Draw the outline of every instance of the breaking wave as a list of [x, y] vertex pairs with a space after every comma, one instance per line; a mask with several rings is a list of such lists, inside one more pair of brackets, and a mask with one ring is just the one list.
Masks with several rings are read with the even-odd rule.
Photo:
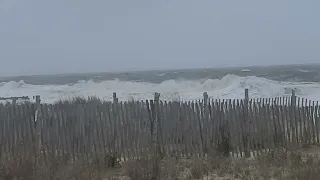
[[0, 83], [0, 92], [2, 97], [21, 96], [27, 96], [32, 97], [40, 94], [42, 102], [52, 103], [58, 100], [71, 98], [77, 96], [83, 97], [92, 96], [97, 96], [105, 100], [112, 100], [112, 93], [116, 91], [119, 100], [139, 100], [152, 99], [154, 91], [161, 93], [161, 99], [166, 100], [194, 100], [202, 98], [203, 92], [208, 92], [210, 98], [233, 99], [240, 99], [244, 97], [244, 89], [248, 87], [251, 98], [277, 97], [282, 96], [290, 96], [291, 91], [292, 89], [296, 90], [297, 96], [303, 97], [312, 100], [320, 100], [320, 83], [308, 82], [287, 82], [275, 81], [264, 78], [253, 76], [242, 77], [234, 75], [227, 75], [220, 79], [185, 80], [167, 80], [160, 83], [135, 82], [129, 81], [112, 80], [97, 82], [91, 80], [87, 81], [79, 81], [73, 84], [57, 85], [35, 85], [27, 84], [23, 81], [16, 82], [14, 81]]

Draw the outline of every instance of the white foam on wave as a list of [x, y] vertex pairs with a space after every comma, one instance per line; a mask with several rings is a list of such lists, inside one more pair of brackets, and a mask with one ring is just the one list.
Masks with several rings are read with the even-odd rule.
[[314, 83], [286, 82], [274, 81], [267, 79], [253, 76], [243, 77], [232, 75], [228, 75], [220, 79], [208, 79], [192, 81], [190, 80], [168, 80], [158, 84], [142, 82], [133, 82], [116, 80], [104, 81], [98, 83], [91, 81], [80, 81], [76, 84], [60, 85], [32, 85], [24, 83], [23, 81], [15, 82], [0, 83], [0, 96], [4, 97], [19, 96], [27, 96], [32, 97], [40, 94], [42, 102], [51, 103], [61, 99], [66, 99], [78, 96], [84, 97], [93, 96], [97, 96], [105, 100], [112, 100], [112, 93], [116, 91], [119, 100], [139, 100], [152, 99], [154, 91], [161, 93], [161, 99], [168, 100], [192, 100], [201, 99], [204, 92], [208, 92], [209, 97], [231, 99], [235, 98], [240, 99], [244, 97], [244, 89], [248, 87], [251, 98], [263, 98], [285, 96], [290, 96], [291, 89], [295, 89], [297, 96], [307, 98], [311, 100], [320, 100], [320, 83]]
[[165, 76], [167, 74], [165, 73], [161, 73], [156, 75], [158, 76], [162, 77], [160, 76]]
[[305, 72], [303, 73], [313, 72], [313, 71], [305, 69], [298, 69], [299, 72]]
[[251, 70], [249, 69], [243, 69], [240, 71], [245, 72], [251, 72]]

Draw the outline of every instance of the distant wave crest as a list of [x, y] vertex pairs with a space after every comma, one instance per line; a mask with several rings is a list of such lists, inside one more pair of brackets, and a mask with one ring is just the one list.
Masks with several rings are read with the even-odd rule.
[[153, 83], [112, 80], [97, 82], [91, 80], [85, 81], [79, 81], [73, 84], [57, 85], [35, 85], [27, 84], [23, 81], [16, 82], [12, 81], [4, 83], [0, 83], [0, 92], [2, 97], [19, 96], [27, 96], [31, 97], [36, 95], [40, 95], [43, 102], [52, 103], [58, 100], [70, 98], [76, 96], [86, 97], [89, 96], [97, 96], [106, 100], [112, 100], [112, 93], [116, 91], [119, 100], [137, 100], [152, 99], [154, 91], [161, 93], [161, 99], [166, 100], [194, 100], [202, 98], [203, 92], [208, 92], [210, 98], [240, 99], [244, 97], [244, 89], [248, 88], [250, 93], [250, 97], [255, 98], [289, 96], [292, 89], [295, 89], [298, 96], [304, 97], [314, 100], [320, 100], [320, 83], [287, 82], [275, 81], [264, 78], [253, 76], [242, 77], [230, 74], [220, 79], [214, 79], [208, 78], [200, 80], [175, 80], [173, 79], [164, 81], [158, 84]]

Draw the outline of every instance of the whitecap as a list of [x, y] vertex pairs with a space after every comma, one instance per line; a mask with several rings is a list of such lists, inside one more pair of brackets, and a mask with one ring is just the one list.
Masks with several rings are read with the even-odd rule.
[[0, 93], [2, 97], [25, 96], [33, 97], [40, 94], [42, 102], [52, 103], [61, 99], [66, 99], [78, 96], [82, 97], [97, 96], [105, 100], [112, 100], [112, 95], [115, 91], [119, 100], [139, 100], [152, 99], [155, 91], [161, 93], [160, 99], [165, 100], [193, 100], [202, 99], [203, 92], [208, 92], [209, 97], [213, 98], [230, 99], [240, 99], [244, 98], [244, 89], [249, 88], [249, 94], [251, 98], [270, 98], [275, 97], [290, 96], [290, 90], [295, 89], [298, 96], [312, 100], [320, 100], [320, 83], [306, 82], [287, 82], [275, 81], [264, 78], [253, 76], [242, 77], [229, 74], [220, 79], [186, 80], [167, 80], [158, 84], [154, 83], [113, 80], [95, 82], [91, 80], [87, 81], [80, 81], [74, 84], [58, 85], [35, 85], [27, 84], [22, 81], [16, 82], [13, 81], [4, 83], [0, 83]]

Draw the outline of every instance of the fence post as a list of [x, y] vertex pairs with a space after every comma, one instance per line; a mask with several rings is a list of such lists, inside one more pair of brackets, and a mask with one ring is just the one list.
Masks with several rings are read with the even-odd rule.
[[249, 90], [247, 89], [245, 89], [245, 102], [248, 103], [249, 99]]
[[153, 115], [154, 113], [153, 118], [153, 135], [152, 140], [153, 138], [153, 143], [156, 153], [159, 153], [157, 152], [158, 146], [158, 118], [159, 106], [159, 102], [160, 94], [158, 93], [154, 93], [154, 110]]
[[154, 109], [152, 113], [153, 119], [153, 138], [152, 136], [153, 142], [154, 157], [153, 172], [153, 179], [157, 179], [159, 174], [159, 167], [160, 159], [158, 149], [159, 151], [158, 134], [158, 123], [159, 103], [160, 93], [154, 93]]
[[208, 101], [208, 94], [209, 93], [205, 92], [203, 94], [204, 101], [204, 105], [207, 105]]
[[41, 138], [41, 131], [42, 125], [41, 114], [40, 109], [41, 111], [41, 102], [40, 95], [37, 95], [36, 98], [36, 105], [35, 116], [36, 132], [37, 134], [36, 135], [37, 139], [36, 144], [37, 142], [36, 146], [37, 160], [38, 162], [41, 152], [41, 145], [42, 147]]
[[245, 89], [245, 94], [244, 105], [243, 109], [244, 107], [244, 132], [243, 130], [244, 134], [244, 149], [245, 157], [249, 158], [250, 156], [250, 151], [248, 138], [249, 132], [248, 134], [249, 129], [249, 125], [248, 121], [249, 119], [248, 115], [249, 113], [248, 114], [249, 102], [249, 90], [247, 89]]
[[[207, 124], [209, 117], [208, 103], [209, 97], [208, 99], [208, 94], [209, 93], [205, 92], [203, 94], [203, 110], [204, 116], [203, 116], [205, 121], [202, 121], [202, 126], [200, 126], [200, 128], [205, 127], [204, 122], [206, 122]], [[207, 128], [203, 128], [201, 132], [203, 133], [204, 132], [204, 134], [202, 136], [202, 137], [205, 136], [203, 142], [202, 141], [203, 149], [204, 154], [207, 154], [208, 152], [208, 146], [207, 148], [208, 142], [208, 134], [207, 130], [205, 133], [204, 130]]]
[[118, 102], [118, 98], [117, 97], [116, 92], [113, 92], [113, 102], [117, 103]]
[[289, 119], [291, 119], [290, 123], [292, 128], [292, 138], [293, 144], [297, 145], [299, 142], [298, 137], [297, 126], [296, 117], [295, 119], [296, 114], [295, 114], [296, 99], [295, 90], [292, 90], [291, 101], [290, 108], [289, 108], [291, 112], [290, 114], [291, 118]]
[[294, 106], [292, 107], [296, 106], [296, 97], [295, 90], [292, 90], [291, 101], [291, 106]]
[[114, 119], [113, 125], [114, 131], [113, 129], [112, 146], [113, 152], [117, 152], [114, 154], [115, 156], [115, 158], [117, 158], [121, 159], [121, 149], [119, 153], [116, 149], [117, 147], [116, 137], [118, 136], [118, 130], [117, 121], [119, 120], [118, 117], [118, 99], [116, 93], [117, 92], [113, 92], [113, 96], [112, 111], [113, 121]]
[[12, 104], [15, 105], [16, 105], [17, 98], [15, 97], [13, 97], [12, 100]]

